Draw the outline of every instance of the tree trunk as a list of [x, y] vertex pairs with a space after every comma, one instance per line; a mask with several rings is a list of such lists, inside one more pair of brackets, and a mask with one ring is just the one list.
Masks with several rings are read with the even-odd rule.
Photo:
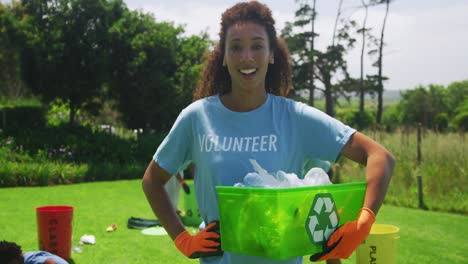
[[378, 101], [376, 117], [376, 122], [377, 124], [381, 124], [383, 111], [383, 94], [384, 90], [382, 77], [383, 59], [384, 34], [385, 30], [387, 17], [388, 17], [389, 7], [390, 0], [386, 0], [386, 12], [384, 18], [382, 27], [381, 32], [380, 44], [379, 49], [378, 70]]
[[314, 98], [315, 89], [313, 69], [314, 66], [312, 62], [311, 61], [310, 67], [311, 77], [308, 89], [309, 91], [309, 95], [308, 104], [313, 107], [315, 103]]
[[341, 17], [341, 12], [343, 1], [344, 0], [340, 0], [338, 8], [337, 15], [335, 21], [333, 32], [332, 42], [332, 46], [335, 46], [336, 33], [339, 20], [340, 15]]
[[333, 96], [331, 83], [329, 83], [326, 88], [325, 92], [326, 108], [326, 112], [329, 116], [334, 117], [334, 101]]
[[325, 106], [326, 110], [325, 111], [329, 116], [334, 117], [334, 105], [333, 90], [333, 86], [331, 82], [331, 75], [325, 73], [323, 77], [323, 83], [325, 87], [325, 92], [324, 90], [325, 98]]
[[312, 31], [311, 46], [311, 51], [310, 72], [309, 96], [309, 98], [308, 102], [310, 106], [314, 106], [314, 97], [315, 89], [314, 78], [315, 80], [314, 71], [314, 51], [315, 33], [314, 29], [315, 23], [315, 14], [316, 0], [314, 0], [313, 3], [312, 13], [311, 22]]
[[364, 76], [364, 58], [366, 31], [366, 26], [368, 14], [368, 7], [364, 0], [361, 0], [362, 3], [365, 9], [365, 15], [363, 23], [362, 32], [362, 40], [361, 57], [360, 62], [361, 66], [360, 77], [360, 97], [359, 110], [360, 112], [364, 112], [364, 101], [365, 97]]
[[77, 109], [76, 105], [71, 101], [70, 102], [69, 107], [70, 105], [69, 122], [69, 126], [71, 127], [75, 125], [75, 120]]

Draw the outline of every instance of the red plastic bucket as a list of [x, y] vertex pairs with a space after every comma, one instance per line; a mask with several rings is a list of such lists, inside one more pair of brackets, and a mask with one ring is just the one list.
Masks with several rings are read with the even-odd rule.
[[64, 259], [69, 260], [71, 255], [72, 233], [73, 207], [69, 206], [44, 206], [36, 208], [37, 218], [39, 249], [45, 251], [55, 254]]

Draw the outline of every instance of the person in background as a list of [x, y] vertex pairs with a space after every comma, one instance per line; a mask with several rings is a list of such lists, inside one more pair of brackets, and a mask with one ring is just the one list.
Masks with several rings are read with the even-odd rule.
[[181, 211], [178, 208], [180, 193], [181, 189], [183, 189], [186, 194], [190, 194], [190, 188], [186, 183], [184, 179], [184, 171], [182, 170], [174, 176], [169, 179], [165, 186], [165, 188], [168, 194], [172, 205], [176, 210], [176, 211], [179, 215]]
[[[195, 101], [181, 112], [167, 136], [157, 149], [144, 174], [142, 181], [143, 190], [153, 211], [174, 242], [177, 249], [185, 256], [191, 258], [200, 258], [200, 263], [219, 264], [303, 264], [303, 257], [277, 260], [222, 251], [219, 230], [219, 216], [216, 186], [231, 186], [240, 181], [251, 171], [250, 159], [256, 160], [267, 171], [282, 171], [301, 175], [304, 160], [315, 159], [335, 162], [342, 156], [367, 166], [366, 173], [367, 188], [363, 205], [356, 220], [346, 223], [331, 234], [323, 245], [323, 251], [309, 257], [313, 261], [348, 258], [367, 236], [385, 196], [395, 162], [393, 156], [382, 146], [367, 136], [314, 108], [286, 97], [291, 87], [291, 59], [285, 42], [277, 35], [271, 11], [267, 6], [256, 1], [237, 3], [222, 14], [219, 40], [207, 59], [194, 95]], [[202, 219], [207, 223], [204, 229], [193, 235], [187, 231], [175, 212], [164, 187], [165, 183], [187, 162], [195, 164], [194, 190]]]
[[64, 264], [68, 264], [68, 262], [60, 257], [51, 253], [44, 251], [34, 251], [23, 253], [20, 246], [13, 242], [4, 241], [0, 241], [0, 263], [5, 264]]

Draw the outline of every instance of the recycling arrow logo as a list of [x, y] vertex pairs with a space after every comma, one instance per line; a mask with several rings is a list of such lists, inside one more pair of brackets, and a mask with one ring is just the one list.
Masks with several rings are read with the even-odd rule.
[[330, 193], [321, 193], [316, 195], [311, 207], [305, 226], [310, 239], [313, 243], [321, 245], [323, 242], [327, 241], [329, 237], [336, 229], [338, 225], [339, 221], [337, 212], [333, 197]]

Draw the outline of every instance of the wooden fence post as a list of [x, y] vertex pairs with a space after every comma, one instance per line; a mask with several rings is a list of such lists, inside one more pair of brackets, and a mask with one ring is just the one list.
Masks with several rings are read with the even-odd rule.
[[428, 209], [426, 205], [424, 204], [423, 195], [423, 191], [422, 176], [417, 176], [418, 188], [418, 192], [419, 208], [426, 210]]
[[[422, 127], [421, 123], [418, 123], [417, 126], [417, 166], [420, 167], [422, 160], [421, 142], [422, 140]], [[418, 190], [419, 209], [420, 208], [426, 210], [428, 209], [426, 205], [424, 204], [423, 195], [423, 189], [422, 176], [417, 176]]]
[[421, 130], [421, 123], [418, 123], [417, 128], [417, 165], [419, 166], [421, 163], [422, 158], [421, 147], [421, 137], [422, 139]]
[[5, 130], [6, 128], [6, 112], [4, 108], [0, 109], [2, 113], [2, 129]]

